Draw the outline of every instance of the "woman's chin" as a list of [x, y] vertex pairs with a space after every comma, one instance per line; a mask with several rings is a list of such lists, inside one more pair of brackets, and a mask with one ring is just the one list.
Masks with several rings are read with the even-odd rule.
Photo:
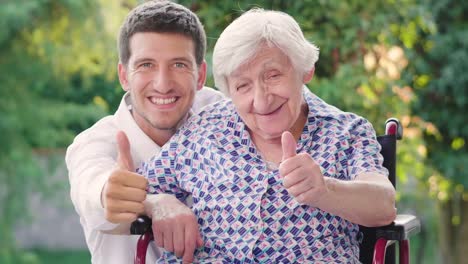
[[274, 139], [281, 138], [283, 132], [287, 130], [286, 128], [279, 128], [275, 129], [270, 128], [266, 129], [263, 129], [257, 133], [260, 136], [264, 139], [266, 140], [270, 140]]

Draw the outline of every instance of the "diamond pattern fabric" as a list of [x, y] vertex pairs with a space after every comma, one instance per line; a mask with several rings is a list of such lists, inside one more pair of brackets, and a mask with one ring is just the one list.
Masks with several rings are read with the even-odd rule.
[[[172, 193], [182, 200], [191, 194], [194, 202], [192, 209], [197, 217], [205, 245], [196, 251], [196, 263], [358, 263], [359, 247], [357, 240], [358, 226], [344, 219], [313, 207], [299, 204], [284, 188], [278, 171], [262, 159], [251, 139], [249, 133], [230, 100], [226, 100], [207, 107], [198, 115], [191, 118], [162, 149], [160, 155], [143, 164], [138, 171], [149, 179], [148, 193]], [[379, 153], [380, 147], [376, 139], [374, 130], [369, 122], [355, 114], [343, 112], [325, 102], [304, 88], [303, 93], [309, 108], [308, 119], [297, 145], [297, 153], [309, 153], [320, 166], [325, 177], [332, 177], [343, 180], [352, 180], [360, 173], [367, 172], [388, 173], [382, 165], [382, 158]], [[166, 251], [159, 263], [181, 263], [174, 254]]]

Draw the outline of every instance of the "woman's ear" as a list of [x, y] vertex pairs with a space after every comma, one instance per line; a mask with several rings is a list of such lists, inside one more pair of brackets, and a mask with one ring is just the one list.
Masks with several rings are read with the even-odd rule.
[[303, 83], [305, 84], [309, 82], [312, 78], [314, 75], [315, 67], [312, 68], [312, 69], [306, 72], [303, 76]]

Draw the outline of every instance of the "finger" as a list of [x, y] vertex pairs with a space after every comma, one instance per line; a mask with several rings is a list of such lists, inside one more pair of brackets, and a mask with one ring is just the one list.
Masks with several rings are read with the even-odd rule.
[[312, 189], [313, 189], [314, 185], [313, 182], [303, 179], [303, 180], [296, 183], [288, 187], [284, 187], [287, 189], [288, 193], [295, 197], [296, 197]]
[[130, 223], [136, 220], [138, 216], [139, 215], [134, 213], [130, 213], [124, 212], [126, 213], [106, 213], [106, 218], [109, 222], [114, 223], [119, 223], [117, 224], [124, 223]]
[[289, 158], [296, 156], [296, 142], [293, 136], [289, 131], [284, 131], [286, 132], [283, 132], [281, 140], [282, 144], [282, 150], [283, 152], [282, 161], [284, 161]]
[[182, 225], [174, 230], [173, 234], [174, 252], [177, 257], [182, 257], [184, 254], [185, 247], [184, 230], [184, 226]]
[[296, 158], [285, 161], [280, 164], [279, 169], [280, 175], [283, 175], [283, 184], [285, 188], [288, 188], [299, 183], [300, 182], [305, 179], [313, 184], [321, 185], [320, 183], [323, 178], [320, 167], [310, 156], [310, 154], [302, 153], [298, 154]]
[[167, 251], [172, 252], [174, 252], [173, 237], [173, 231], [169, 229], [164, 231], [165, 234], [163, 240], [164, 238], [164, 247]]
[[129, 141], [126, 135], [123, 131], [118, 131], [116, 136], [118, 147], [118, 155], [117, 159], [118, 167], [123, 170], [131, 171], [135, 171], [134, 165], [133, 164], [133, 160], [131, 156], [130, 145]]
[[161, 232], [160, 223], [162, 221], [153, 221], [152, 228], [153, 226], [153, 233], [154, 239], [158, 247], [163, 248], [164, 248], [164, 235], [162, 231]]
[[147, 179], [143, 176], [139, 174], [125, 170], [119, 169], [114, 171], [112, 175], [110, 176], [108, 181], [112, 184], [116, 184], [114, 185], [119, 186], [125, 185], [124, 186], [132, 187], [144, 190], [146, 190], [147, 185], [148, 183]]
[[146, 199], [147, 193], [145, 189], [135, 188], [133, 187], [121, 186], [117, 188], [110, 188], [107, 190], [106, 197], [113, 199], [128, 201], [137, 202], [142, 202]]
[[294, 159], [289, 159], [280, 163], [279, 170], [280, 175], [284, 177], [285, 176], [300, 168], [311, 168], [315, 166], [316, 165], [315, 161], [311, 158], [309, 154], [305, 153], [301, 153], [296, 155]]
[[287, 174], [283, 179], [283, 186], [287, 189], [291, 188], [291, 187], [301, 183], [306, 178], [303, 173], [301, 173], [299, 169], [297, 170], [295, 170]]
[[193, 227], [189, 227], [186, 231], [185, 229], [185, 247], [184, 251], [183, 258], [182, 257], [184, 263], [192, 263], [194, 260], [194, 252], [196, 247], [197, 237], [199, 237], [197, 225]]
[[109, 212], [124, 213], [130, 213], [143, 214], [145, 211], [144, 204], [141, 202], [136, 202], [120, 200], [114, 200], [116, 199], [112, 200], [109, 200], [107, 206], [106, 210], [111, 211]]
[[183, 258], [182, 256], [183, 263], [193, 263], [194, 259], [194, 253], [195, 247], [193, 246], [190, 247], [185, 249], [184, 251]]

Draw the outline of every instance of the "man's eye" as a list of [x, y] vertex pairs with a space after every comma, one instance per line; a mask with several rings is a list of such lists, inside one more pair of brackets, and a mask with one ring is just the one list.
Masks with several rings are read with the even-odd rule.
[[139, 66], [142, 68], [144, 68], [148, 69], [153, 67], [153, 64], [151, 63], [143, 63]]
[[187, 68], [187, 65], [185, 63], [179, 62], [177, 62], [173, 65], [177, 68]]

